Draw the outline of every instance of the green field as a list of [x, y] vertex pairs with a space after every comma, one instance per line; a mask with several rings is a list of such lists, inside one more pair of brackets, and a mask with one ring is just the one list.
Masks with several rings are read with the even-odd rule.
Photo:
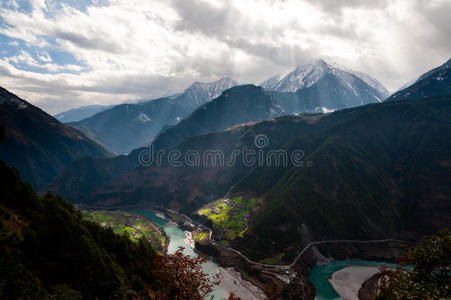
[[208, 233], [203, 232], [202, 233], [196, 234], [194, 234], [193, 238], [195, 239], [193, 240], [200, 241], [204, 240], [207, 234]]
[[207, 218], [212, 221], [216, 229], [224, 231], [227, 240], [232, 240], [243, 237], [247, 230], [249, 216], [254, 207], [260, 202], [256, 199], [245, 199], [241, 197], [237, 197], [230, 199], [220, 199], [214, 202], [208, 204], [198, 211], [198, 214]]
[[111, 227], [115, 233], [123, 235], [124, 234], [128, 236], [133, 242], [143, 238], [149, 240], [156, 251], [161, 253], [165, 252], [166, 245], [167, 241], [164, 232], [156, 225], [152, 223], [142, 216], [133, 213], [117, 211], [83, 211], [83, 216], [86, 218], [94, 221], [105, 227], [106, 226]]

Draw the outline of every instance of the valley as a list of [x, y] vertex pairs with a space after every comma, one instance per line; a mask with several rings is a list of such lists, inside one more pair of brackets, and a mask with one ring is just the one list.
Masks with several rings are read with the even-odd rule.
[[[218, 274], [220, 275], [221, 283], [211, 294], [216, 299], [227, 299], [228, 295], [232, 292], [243, 299], [265, 299], [264, 293], [258, 288], [247, 282], [241, 278], [241, 274], [237, 273], [232, 269], [226, 269], [219, 266], [213, 261], [209, 260], [203, 267], [204, 271], [211, 276]], [[189, 255], [195, 257], [198, 255], [190, 241], [190, 231], [182, 230], [179, 226], [167, 225], [169, 220], [160, 217], [165, 217], [163, 213], [154, 213], [153, 211], [145, 210], [133, 210], [133, 212], [145, 217], [162, 228], [169, 237], [168, 253], [174, 253], [181, 245], [185, 248], [183, 252], [185, 255]], [[190, 224], [190, 225], [194, 228], [194, 224]]]
[[[27, 226], [27, 218], [33, 219], [33, 230], [53, 244], [52, 235], [47, 236], [46, 225], [56, 232], [55, 239], [65, 239], [51, 217], [74, 219], [70, 224], [82, 229], [62, 228], [80, 240], [87, 240], [107, 258], [97, 261], [99, 267], [108, 270], [120, 266], [122, 274], [138, 272], [137, 278], [121, 281], [123, 285], [104, 285], [101, 293], [136, 293], [157, 300], [161, 292], [168, 300], [173, 290], [166, 288], [169, 281], [179, 283], [169, 266], [196, 264], [204, 254], [208, 258], [202, 267], [192, 269], [205, 274], [205, 282], [214, 282], [217, 274], [222, 282], [204, 295], [198, 296], [199, 289], [190, 297], [227, 299], [231, 292], [242, 299], [334, 299], [339, 296], [356, 300], [363, 285], [368, 292], [375, 281], [366, 281], [379, 271], [375, 267], [386, 263], [394, 270], [408, 245], [418, 245], [421, 239], [451, 225], [451, 92], [450, 61], [422, 75], [410, 85], [390, 96], [382, 84], [365, 73], [346, 71], [319, 58], [297, 67], [286, 75], [273, 77], [257, 85], [250, 84], [240, 85], [229, 77], [210, 82], [195, 82], [181, 92], [155, 99], [113, 106], [83, 107], [66, 113], [75, 119], [80, 114], [90, 114], [87, 118], [64, 124], [33, 105], [4, 89], [0, 89], [0, 115], [6, 138], [0, 145], [2, 158], [19, 172], [2, 165], [3, 171], [16, 182], [7, 188], [8, 196], [18, 202], [22, 194], [40, 212], [37, 218], [31, 209], [8, 202], [4, 219], [5, 228], [12, 231]], [[46, 288], [36, 291], [49, 294], [59, 283], [52, 272]], [[76, 280], [68, 278], [83, 295], [97, 294]], [[148, 270], [137, 265], [140, 253], [146, 255]], [[40, 216], [46, 205], [55, 206], [49, 216]], [[31, 256], [24, 244], [12, 242], [9, 247], [17, 247]], [[96, 275], [108, 282], [114, 271]], [[133, 254], [128, 255], [113, 254], [122, 248]], [[168, 280], [165, 287], [156, 278], [160, 275]], [[25, 243], [38, 243], [32, 239], [24, 233]], [[20, 182], [19, 174], [32, 185]], [[11, 221], [9, 213], [22, 221]], [[39, 266], [54, 265], [41, 260]], [[61, 253], [68, 251], [63, 243]], [[67, 261], [62, 253], [59, 261]], [[76, 252], [82, 261], [83, 252]], [[82, 244], [84, 251], [91, 246]]]
[[88, 219], [98, 223], [103, 227], [111, 227], [116, 234], [128, 236], [131, 240], [136, 242], [140, 239], [145, 239], [149, 241], [154, 249], [159, 253], [163, 254], [167, 252], [168, 244], [168, 239], [160, 228], [139, 215], [126, 212], [112, 211], [83, 211], [83, 216]]
[[[198, 251], [214, 258], [204, 268], [211, 277], [218, 272], [222, 278], [229, 278], [214, 291], [214, 295], [221, 297], [232, 291], [237, 295], [241, 295], [242, 299], [264, 299], [262, 292], [272, 286], [282, 287], [286, 285], [304, 295], [313, 294], [313, 288], [305, 285], [299, 280], [305, 271], [312, 268], [309, 278], [316, 288], [321, 288], [317, 299], [334, 299], [336, 294], [326, 279], [334, 272], [348, 266], [381, 266], [382, 264], [392, 266], [389, 262], [398, 256], [407, 241], [392, 239], [362, 241], [356, 240], [332, 240], [311, 242], [300, 251], [298, 255], [291, 264], [277, 265], [278, 260], [253, 261], [240, 252], [223, 243], [224, 240], [216, 241], [213, 236], [223, 236], [224, 232], [222, 228], [215, 226], [213, 230], [202, 224], [198, 223], [187, 216], [151, 203], [141, 205], [140, 209], [131, 207], [115, 207], [111, 208], [127, 210], [145, 217], [163, 229], [168, 236], [170, 241], [167, 253], [174, 253], [179, 246], [187, 247], [183, 252], [187, 255], [196, 256]], [[243, 200], [239, 198], [226, 201], [222, 200], [216, 201], [206, 206], [217, 212], [209, 212], [215, 215], [216, 225], [222, 221], [227, 220], [231, 210], [239, 211], [237, 204]], [[366, 257], [367, 261], [349, 259], [349, 258]], [[197, 213], [205, 214], [209, 208], [204, 208]], [[230, 289], [230, 281], [235, 282], [234, 290]], [[196, 235], [204, 236], [202, 241], [196, 240]], [[115, 211], [110, 213], [129, 214], [124, 212]], [[349, 260], [334, 260], [334, 258], [346, 258]], [[279, 290], [279, 293], [288, 293], [288, 290]], [[235, 281], [242, 282], [237, 288]], [[373, 261], [383, 259], [385, 263]], [[342, 252], [347, 248], [352, 251]], [[196, 242], [196, 249], [194, 249], [194, 242]], [[228, 206], [227, 203], [236, 203]], [[215, 261], [220, 264], [216, 266]], [[323, 255], [328, 256], [327, 260]], [[238, 274], [234, 269], [239, 270]]]

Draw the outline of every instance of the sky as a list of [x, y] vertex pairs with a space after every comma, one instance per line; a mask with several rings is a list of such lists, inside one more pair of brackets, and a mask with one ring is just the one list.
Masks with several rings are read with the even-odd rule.
[[94, 104], [117, 104], [121, 102], [156, 98], [184, 90], [194, 81], [211, 81], [228, 76], [241, 83], [258, 83], [277, 74], [285, 73], [315, 58], [320, 58], [348, 69], [362, 71], [380, 80], [391, 92], [430, 69], [442, 64], [451, 57], [451, 0], [205, 0], [1, 0], [0, 5], [0, 85], [52, 114], [75, 107]]

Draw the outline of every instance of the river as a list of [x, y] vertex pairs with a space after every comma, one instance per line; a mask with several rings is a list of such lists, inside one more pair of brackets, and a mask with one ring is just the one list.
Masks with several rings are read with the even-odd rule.
[[[327, 280], [331, 278], [332, 274], [348, 266], [380, 266], [383, 264], [390, 266], [394, 265], [375, 261], [357, 260], [335, 260], [327, 265], [320, 265], [316, 266], [311, 270], [309, 278], [314, 285], [317, 293], [315, 300], [332, 300], [341, 299]], [[173, 253], [181, 246], [185, 247], [183, 254], [194, 257], [198, 256], [194, 249], [184, 243], [186, 236], [184, 232], [180, 227], [174, 226], [166, 226], [167, 220], [161, 218], [155, 215], [154, 211], [146, 210], [134, 210], [133, 212], [141, 215], [145, 217], [155, 224], [162, 228], [170, 239], [170, 242], [168, 246], [168, 252], [169, 254]], [[220, 270], [220, 266], [211, 260], [209, 260], [203, 267], [204, 272], [212, 276], [216, 275]], [[229, 294], [230, 293], [218, 286], [216, 286], [214, 291], [209, 295], [213, 295], [215, 299], [227, 299]]]
[[[186, 237], [184, 231], [180, 227], [174, 226], [166, 226], [167, 220], [161, 218], [155, 215], [154, 211], [144, 210], [135, 210], [131, 212], [141, 215], [160, 227], [165, 231], [166, 235], [170, 238], [170, 242], [168, 246], [168, 254], [174, 253], [181, 245], [185, 248], [183, 252], [185, 255], [189, 255], [192, 257], [198, 257], [197, 253], [188, 245], [186, 245], [184, 241]], [[208, 274], [212, 277], [220, 271], [220, 267], [210, 259], [203, 266], [204, 272]], [[227, 299], [229, 294], [228, 292], [223, 289], [219, 286], [216, 286], [213, 292], [208, 295], [213, 295], [215, 300], [218, 299]], [[210, 297], [206, 297], [207, 300]]]
[[360, 260], [333, 260], [330, 264], [326, 265], [318, 265], [313, 268], [310, 273], [309, 280], [314, 284], [317, 294], [314, 300], [330, 300], [341, 299], [332, 286], [328, 281], [332, 276], [332, 274], [346, 267], [351, 266], [376, 266], [378, 267], [384, 264], [388, 266], [394, 266], [393, 264], [383, 263], [383, 262]]

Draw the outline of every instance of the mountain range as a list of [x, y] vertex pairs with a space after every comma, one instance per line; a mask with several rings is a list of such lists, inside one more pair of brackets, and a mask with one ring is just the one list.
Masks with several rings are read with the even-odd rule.
[[36, 188], [41, 188], [46, 184], [68, 164], [79, 158], [87, 156], [100, 158], [113, 156], [110, 152], [97, 143], [91, 140], [75, 129], [65, 125], [43, 111], [4, 89], [0, 87], [0, 125], [6, 128], [6, 141], [0, 144], [0, 155], [2, 160], [18, 169], [23, 179], [29, 182]]
[[[263, 203], [260, 209], [250, 216], [248, 232], [241, 238], [228, 239], [229, 243], [253, 259], [258, 260], [275, 257], [287, 263], [293, 259], [299, 246], [315, 240], [339, 239], [416, 238], [421, 235], [451, 225], [451, 212], [449, 176], [451, 169], [451, 128], [448, 121], [451, 116], [451, 95], [405, 102], [388, 102], [345, 110], [331, 114], [299, 117], [288, 116], [241, 126], [225, 131], [192, 137], [179, 144], [173, 150], [179, 151], [181, 157], [185, 157], [188, 151], [197, 151], [202, 158], [207, 151], [222, 151], [229, 162], [234, 150], [246, 148], [258, 152], [254, 142], [256, 136], [263, 134], [268, 138], [270, 149], [281, 149], [290, 154], [299, 149], [305, 154], [303, 167], [295, 166], [247, 165], [240, 161], [231, 166], [174, 166], [167, 163], [160, 166], [139, 167], [94, 188], [77, 201], [97, 205], [126, 205], [152, 202], [187, 213], [193, 213], [203, 205], [220, 198], [262, 199]], [[169, 161], [166, 153], [162, 161]], [[273, 247], [265, 247], [269, 242]]]
[[[175, 125], [164, 128], [154, 139], [152, 143], [156, 149], [169, 149], [189, 138], [196, 135], [219, 131], [245, 123], [254, 122], [276, 117], [307, 112], [324, 112], [321, 103], [316, 102], [315, 95], [324, 84], [325, 88], [334, 88], [329, 94], [346, 95], [351, 94], [350, 90], [343, 88], [335, 78], [327, 76], [309, 88], [299, 90], [295, 93], [283, 93], [266, 91], [262, 88], [251, 85], [237, 86], [223, 92], [221, 96], [204, 104], [183, 120]], [[48, 187], [58, 193], [62, 194], [69, 200], [81, 199], [92, 191], [95, 186], [110, 180], [138, 166], [138, 156], [142, 149], [138, 148], [130, 152], [127, 157], [121, 156], [116, 158], [103, 160], [87, 158], [74, 163], [61, 172]], [[331, 106], [332, 110], [344, 107], [341, 101], [335, 106]], [[110, 111], [106, 111], [93, 117], [97, 119], [101, 115]], [[367, 90], [372, 88], [363, 83]], [[360, 97], [356, 105], [362, 102]], [[114, 125], [113, 118], [111, 127], [120, 125]], [[353, 95], [346, 99], [354, 99]], [[119, 115], [115, 120], [120, 120]]]
[[279, 116], [289, 114], [274, 99], [270, 93], [264, 92], [263, 88], [252, 85], [243, 85], [226, 90], [222, 95], [210, 102], [205, 104], [175, 126], [169, 127], [162, 131], [156, 138], [153, 143], [157, 149], [167, 149], [174, 146], [190, 137], [206, 133], [221, 131], [235, 125], [264, 120]]
[[[168, 128], [176, 125], [182, 120], [189, 117], [191, 121], [201, 114], [191, 117], [190, 114], [203, 105], [220, 96], [222, 92], [239, 84], [228, 78], [209, 83], [196, 82], [183, 92], [172, 96], [134, 104], [122, 104], [103, 111], [81, 121], [68, 124], [79, 129], [86, 135], [102, 144], [113, 152], [119, 154], [125, 154], [154, 140], [158, 135], [165, 136], [172, 135], [177, 130], [181, 135], [178, 141], [197, 133], [216, 131], [244, 122], [261, 120], [270, 115], [256, 117], [251, 109], [244, 110], [237, 105], [233, 104], [235, 111], [242, 111], [240, 120], [219, 123], [212, 127], [206, 124], [197, 124], [197, 130], [188, 129], [189, 135], [185, 124], [177, 129]], [[386, 97], [386, 90], [380, 82], [363, 73], [355, 74], [333, 67], [322, 60], [314, 60], [308, 64], [300, 66], [283, 78], [275, 77], [261, 84], [272, 100], [274, 111], [270, 116], [276, 116], [309, 112], [326, 112], [371, 103], [379, 102]], [[217, 116], [223, 114], [218, 108], [214, 108]], [[184, 130], [179, 131], [182, 126]]]
[[[317, 60], [310, 63], [307, 68], [316, 74], [320, 73], [324, 76], [317, 76], [317, 82], [313, 83], [310, 87], [301, 89], [295, 92], [282, 92], [272, 91], [251, 85], [237, 86], [225, 91], [218, 98], [205, 103], [177, 124], [163, 128], [155, 136], [152, 142], [156, 149], [169, 149], [189, 138], [196, 135], [219, 131], [245, 123], [260, 121], [265, 119], [308, 112], [321, 113], [347, 107], [346, 105], [360, 105], [367, 102], [380, 102], [374, 96], [378, 92], [367, 84], [350, 73], [333, 68], [323, 61]], [[139, 166], [138, 161], [139, 154], [142, 149], [137, 148], [126, 157], [120, 156], [116, 158], [103, 160], [87, 158], [74, 163], [60, 173], [48, 187], [72, 201], [82, 198], [92, 192], [95, 187]], [[74, 125], [78, 128], [82, 123], [109, 124], [104, 128], [109, 130], [112, 138], [124, 133], [124, 139], [136, 139], [137, 133], [128, 127], [130, 123], [130, 118], [124, 120], [124, 104], [98, 114]], [[148, 102], [142, 105], [166, 105], [168, 98]], [[343, 79], [356, 83], [353, 90], [343, 84]], [[330, 104], [319, 102], [317, 94], [322, 95]], [[185, 94], [193, 95], [192, 89], [188, 89]], [[132, 109], [142, 109], [142, 107], [134, 105]], [[195, 97], [185, 97], [181, 99], [192, 99]], [[129, 113], [135, 117], [138, 112]], [[93, 137], [88, 132], [84, 131], [88, 136]], [[144, 139], [140, 139], [140, 143], [144, 143]], [[356, 90], [360, 96], [356, 97]], [[303, 69], [299, 67], [294, 71]], [[112, 113], [117, 112], [117, 117]], [[178, 121], [173, 119], [174, 124]], [[136, 133], [131, 136], [130, 132]]]
[[[263, 89], [250, 85], [236, 87], [228, 90], [216, 99], [202, 106], [181, 122], [162, 131], [153, 142], [157, 148], [170, 148], [192, 136], [212, 132], [220, 131], [232, 126], [287, 115], [300, 114], [308, 112], [320, 113], [372, 103], [380, 102], [384, 95], [353, 74], [332, 67], [322, 60], [316, 60], [306, 65], [300, 66], [283, 78], [275, 77], [268, 80], [261, 85]], [[384, 88], [379, 82], [379, 88]]]
[[[115, 206], [140, 205], [150, 202], [185, 214], [213, 228], [211, 238], [223, 247], [230, 247], [254, 261], [273, 264], [290, 264], [303, 248], [315, 241], [399, 239], [416, 242], [420, 236], [451, 226], [451, 81], [450, 77], [451, 61], [422, 75], [411, 85], [387, 98], [387, 91], [378, 81], [362, 73], [342, 70], [321, 60], [315, 60], [294, 70], [285, 76], [275, 76], [258, 85], [239, 85], [228, 77], [212, 83], [195, 83], [183, 92], [172, 96], [135, 104], [123, 104], [112, 107], [83, 120], [66, 125], [4, 89], [0, 89], [0, 125], [6, 128], [6, 141], [0, 145], [1, 159], [18, 169], [22, 176], [42, 192], [50, 190], [75, 203], [96, 206]], [[313, 248], [308, 258], [312, 264], [323, 258], [318, 248]], [[142, 155], [157, 154], [159, 158], [146, 165]], [[20, 187], [19, 195], [27, 189], [26, 184], [5, 184], [9, 188]], [[12, 170], [0, 164], [3, 173], [14, 174]], [[51, 205], [60, 205], [61, 199], [52, 197]], [[123, 155], [113, 156], [102, 144], [115, 152]], [[142, 146], [150, 142], [154, 145], [152, 149]]]
[[63, 123], [77, 122], [92, 116], [98, 113], [108, 109], [112, 107], [113, 106], [101, 105], [86, 105], [88, 106], [83, 106], [76, 108], [71, 109], [54, 115], [54, 117]]
[[[280, 93], [265, 91], [258, 87], [247, 85], [226, 90], [220, 97], [202, 106], [185, 120], [163, 132], [155, 141], [156, 149], [170, 149], [179, 151], [181, 158], [194, 149], [202, 157], [205, 152], [218, 150], [224, 153], [225, 162], [230, 160], [234, 150], [246, 148], [257, 151], [255, 137], [264, 134], [270, 145], [266, 150], [281, 149], [289, 153], [302, 149], [304, 166], [289, 166], [246, 165], [240, 160], [231, 166], [174, 166], [168, 163], [168, 151], [163, 156], [164, 165], [139, 166], [131, 161], [139, 157], [140, 149], [133, 151], [130, 157], [74, 163], [56, 178], [50, 188], [70, 199], [97, 205], [126, 205], [147, 202], [153, 202], [187, 213], [193, 213], [203, 205], [217, 199], [238, 197], [262, 199], [263, 205], [250, 216], [247, 233], [241, 238], [228, 239], [230, 244], [255, 260], [276, 257], [281, 261], [288, 262], [293, 259], [299, 246], [314, 240], [341, 238], [363, 239], [393, 237], [408, 239], [449, 225], [451, 212], [449, 178], [451, 162], [451, 129], [448, 121], [451, 116], [451, 94], [428, 96], [408, 101], [386, 101], [343, 110], [328, 114], [273, 117], [286, 111], [275, 100]], [[80, 178], [103, 169], [111, 170], [112, 166], [122, 170], [85, 189]], [[237, 105], [247, 111], [249, 99], [254, 99], [252, 110], [266, 120], [242, 124], [247, 118], [235, 111]], [[433, 82], [438, 74], [434, 73], [420, 81]], [[75, 195], [67, 186], [78, 186]], [[273, 247], [263, 247], [270, 242]], [[223, 108], [230, 104], [230, 110]]]
[[153, 140], [156, 136], [165, 126], [174, 125], [187, 116], [200, 106], [209, 101], [217, 97], [225, 90], [238, 84], [229, 78], [224, 78], [214, 82], [208, 83], [195, 82], [183, 92], [172, 96], [143, 102], [135, 104], [120, 104], [81, 121], [68, 124], [85, 133], [89, 137], [99, 142], [115, 153], [120, 154], [127, 154], [132, 150], [143, 146]]

